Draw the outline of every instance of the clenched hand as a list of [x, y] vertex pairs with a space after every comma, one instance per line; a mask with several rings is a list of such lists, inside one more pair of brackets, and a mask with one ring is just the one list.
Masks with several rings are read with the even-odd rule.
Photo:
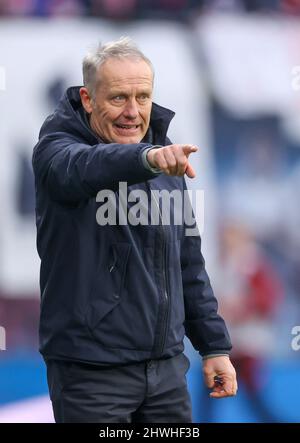
[[[233, 366], [230, 361], [229, 357], [225, 356], [219, 356], [206, 359], [203, 362], [203, 371], [205, 382], [208, 388], [212, 388], [212, 392], [210, 393], [210, 397], [216, 398], [220, 398], [234, 396], [236, 395], [238, 387], [237, 385], [236, 372]], [[216, 381], [215, 376], [221, 381], [221, 383]]]
[[196, 175], [194, 170], [188, 160], [190, 154], [198, 150], [197, 146], [192, 145], [175, 144], [163, 147], [151, 149], [147, 154], [147, 159], [149, 163], [152, 167], [159, 168], [163, 172], [168, 175], [175, 176], [183, 176], [184, 174], [193, 179]]

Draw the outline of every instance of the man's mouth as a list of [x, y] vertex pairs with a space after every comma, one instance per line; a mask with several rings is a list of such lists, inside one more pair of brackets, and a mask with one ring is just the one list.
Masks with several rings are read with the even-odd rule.
[[135, 130], [139, 128], [141, 126], [139, 125], [131, 125], [115, 124], [116, 127], [123, 130]]

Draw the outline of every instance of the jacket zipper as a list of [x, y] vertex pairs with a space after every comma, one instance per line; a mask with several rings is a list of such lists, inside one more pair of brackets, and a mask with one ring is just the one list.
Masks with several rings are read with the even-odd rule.
[[[167, 260], [166, 253], [166, 236], [165, 229], [163, 224], [163, 220], [159, 204], [156, 199], [154, 192], [153, 194], [153, 198], [157, 207], [159, 215], [160, 224], [159, 224], [162, 240], [162, 259], [163, 281], [163, 312], [162, 319], [163, 333], [158, 336], [161, 337], [159, 344], [159, 356], [163, 351], [163, 349], [165, 344], [167, 332], [167, 317], [169, 305], [169, 299], [167, 283], [166, 274], [166, 264]], [[151, 186], [147, 183], [150, 191], [151, 196]]]

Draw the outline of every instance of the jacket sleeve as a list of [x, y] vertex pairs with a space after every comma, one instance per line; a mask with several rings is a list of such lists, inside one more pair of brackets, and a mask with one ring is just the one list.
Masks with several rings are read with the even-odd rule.
[[117, 190], [120, 181], [126, 181], [129, 185], [147, 180], [158, 175], [145, 168], [142, 159], [142, 152], [153, 145], [144, 143], [134, 144], [99, 144], [92, 146], [82, 143], [64, 133], [56, 133], [42, 137], [34, 149], [32, 161], [36, 181], [45, 185], [52, 199], [58, 201], [68, 201], [75, 202], [96, 196], [99, 190], [104, 189]]
[[[203, 356], [228, 354], [232, 348], [229, 336], [224, 320], [217, 312], [218, 306], [217, 300], [214, 295], [209, 278], [205, 269], [205, 262], [201, 252], [201, 239], [199, 234], [192, 236], [186, 236], [186, 224], [181, 241], [181, 262], [183, 289], [185, 308], [185, 326], [186, 334], [190, 340], [194, 348]], [[184, 186], [184, 190], [186, 190], [186, 184], [183, 178]], [[197, 225], [195, 220], [194, 226]]]

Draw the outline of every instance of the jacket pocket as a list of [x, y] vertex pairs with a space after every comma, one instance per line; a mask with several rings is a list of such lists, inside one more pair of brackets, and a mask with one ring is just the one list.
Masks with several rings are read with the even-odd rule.
[[119, 304], [122, 296], [127, 265], [128, 260], [131, 248], [131, 244], [127, 243], [117, 243], [111, 245], [106, 263], [102, 263], [99, 267], [96, 275], [85, 316], [87, 325], [91, 330], [95, 329], [102, 320], [115, 306]]

